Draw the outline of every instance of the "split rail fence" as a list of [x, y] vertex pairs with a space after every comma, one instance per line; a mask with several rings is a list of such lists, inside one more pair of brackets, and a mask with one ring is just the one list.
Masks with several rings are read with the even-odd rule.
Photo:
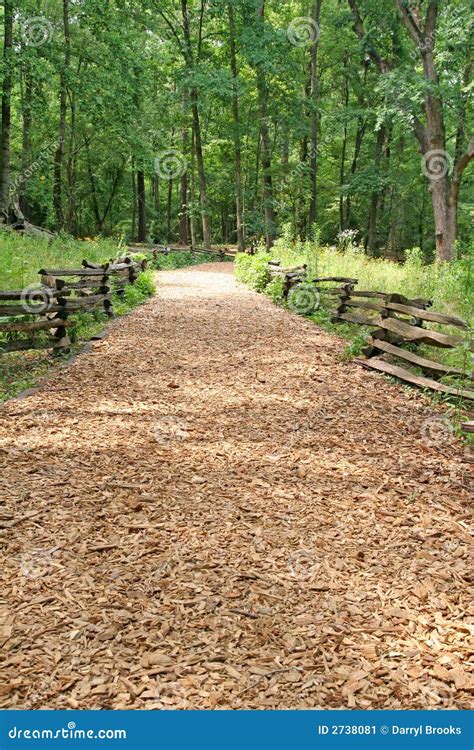
[[[112, 293], [123, 294], [126, 284], [133, 284], [146, 265], [146, 261], [137, 262], [127, 257], [120, 261], [97, 265], [84, 260], [80, 269], [41, 269], [39, 273], [41, 277], [41, 285], [28, 287], [22, 290], [0, 291], [0, 333], [7, 334], [8, 341], [0, 341], [0, 354], [20, 351], [52, 349], [54, 355], [68, 352], [71, 342], [68, 331], [76, 326], [74, 315], [86, 311], [102, 308], [109, 317], [113, 317]], [[47, 333], [47, 338], [37, 337], [38, 333]], [[24, 333], [31, 335], [28, 339], [17, 335]], [[12, 318], [4, 323], [3, 318]]]
[[[303, 283], [310, 283], [320, 295], [328, 297], [327, 306], [332, 306], [330, 300], [335, 304], [332, 317], [333, 322], [347, 322], [375, 329], [369, 338], [363, 351], [366, 359], [359, 358], [354, 361], [362, 366], [382, 372], [419, 387], [450, 395], [474, 400], [474, 390], [465, 387], [465, 381], [473, 378], [473, 374], [465, 369], [449, 366], [421, 355], [416, 351], [421, 345], [444, 349], [452, 349], [462, 345], [466, 350], [466, 360], [469, 352], [474, 352], [474, 343], [468, 323], [460, 318], [431, 310], [432, 301], [423, 299], [408, 299], [405, 295], [355, 289], [359, 280], [341, 277], [308, 278], [306, 265], [293, 268], [282, 268], [278, 261], [269, 262], [269, 277], [279, 276], [283, 282], [283, 297], [287, 300], [291, 291]], [[455, 334], [436, 331], [425, 327], [427, 323], [457, 328], [462, 334]], [[393, 362], [394, 358], [417, 368], [423, 372], [423, 376]], [[444, 376], [449, 376], [454, 380], [452, 386], [438, 381]], [[328, 286], [329, 282], [337, 286]]]

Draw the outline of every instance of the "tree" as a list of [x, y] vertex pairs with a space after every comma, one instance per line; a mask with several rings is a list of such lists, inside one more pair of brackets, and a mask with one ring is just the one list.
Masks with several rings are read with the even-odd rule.
[[2, 106], [1, 145], [0, 197], [0, 221], [8, 223], [9, 201], [10, 157], [11, 100], [13, 81], [13, 3], [9, 0], [4, 0], [4, 32], [3, 65]]
[[243, 216], [242, 168], [242, 156], [240, 128], [238, 87], [238, 76], [236, 42], [236, 26], [233, 5], [229, 2], [228, 7], [229, 35], [230, 47], [230, 62], [232, 74], [232, 105], [233, 127], [234, 154], [235, 164], [235, 194], [236, 208], [237, 242], [238, 250], [243, 251], [245, 246]]
[[311, 194], [309, 214], [309, 225], [310, 230], [316, 222], [317, 214], [317, 178], [318, 156], [318, 123], [319, 125], [318, 110], [319, 105], [318, 98], [319, 88], [317, 64], [318, 60], [319, 36], [319, 30], [322, 0], [315, 0], [313, 8], [312, 19], [315, 25], [314, 27], [317, 31], [314, 41], [311, 46], [311, 65], [310, 63], [311, 77], [310, 87], [311, 93], [311, 157], [310, 161], [311, 167], [310, 175], [311, 189]]
[[[454, 244], [457, 234], [457, 208], [459, 191], [464, 171], [474, 156], [474, 138], [464, 150], [459, 147], [464, 133], [464, 122], [462, 122], [455, 161], [451, 171], [452, 158], [447, 151], [445, 116], [442, 91], [435, 59], [435, 46], [438, 16], [438, 0], [428, 0], [424, 21], [422, 17], [423, 0], [416, 0], [408, 5], [404, 0], [394, 0], [401, 18], [422, 60], [424, 123], [414, 107], [411, 116], [413, 131], [423, 156], [423, 170], [429, 181], [435, 227], [437, 258], [442, 261], [450, 260], [454, 254]], [[384, 76], [399, 67], [410, 68], [412, 73], [417, 73], [416, 57], [409, 56], [407, 60], [399, 56], [386, 59], [367, 38], [357, 0], [349, 0], [354, 19], [354, 29], [360, 40], [367, 44], [367, 53]], [[465, 118], [465, 109], [461, 106], [461, 120]]]
[[53, 199], [57, 225], [59, 229], [64, 229], [64, 215], [62, 201], [62, 170], [66, 135], [67, 117], [68, 78], [71, 59], [69, 13], [69, 0], [63, 0], [63, 24], [64, 46], [64, 62], [60, 71], [60, 98], [59, 117], [58, 140], [54, 161], [54, 178]]
[[[265, 218], [265, 229], [266, 243], [268, 250], [273, 246], [275, 238], [275, 214], [273, 202], [273, 185], [270, 137], [268, 121], [268, 90], [263, 57], [259, 58], [256, 65], [257, 79], [258, 105], [260, 121], [260, 135], [263, 178], [263, 202]], [[265, 0], [257, 0], [256, 18], [257, 24], [256, 28], [259, 34], [264, 34]]]

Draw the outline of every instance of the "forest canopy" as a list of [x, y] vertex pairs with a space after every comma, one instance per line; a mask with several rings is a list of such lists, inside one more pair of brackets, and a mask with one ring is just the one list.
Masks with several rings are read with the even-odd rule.
[[353, 237], [370, 255], [401, 259], [405, 249], [418, 246], [426, 258], [446, 260], [468, 251], [473, 209], [472, 68], [473, 15], [469, 0], [286, 0], [19, 0], [3, 0], [2, 107], [0, 212], [4, 223], [21, 226], [25, 223], [78, 236], [122, 236], [132, 241], [179, 242], [185, 245], [235, 244], [241, 249], [263, 238], [268, 247], [290, 226], [293, 235], [333, 243], [343, 236]]

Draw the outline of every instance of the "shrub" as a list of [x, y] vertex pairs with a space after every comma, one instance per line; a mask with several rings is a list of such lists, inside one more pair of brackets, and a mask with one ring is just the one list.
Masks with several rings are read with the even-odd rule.
[[266, 253], [258, 253], [252, 256], [247, 254], [241, 253], [237, 254], [235, 263], [236, 265], [236, 278], [246, 284], [253, 289], [257, 291], [264, 291], [270, 280], [270, 275], [268, 269], [268, 263], [272, 258], [271, 254]]

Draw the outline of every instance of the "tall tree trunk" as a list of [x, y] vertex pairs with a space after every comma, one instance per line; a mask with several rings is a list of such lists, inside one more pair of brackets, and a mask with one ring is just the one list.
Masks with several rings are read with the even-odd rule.
[[[205, 249], [211, 249], [212, 240], [211, 233], [206, 184], [206, 180], [203, 155], [201, 130], [198, 103], [198, 92], [195, 86], [191, 91], [191, 98], [193, 125], [200, 192], [200, 198], [202, 219], [203, 241]], [[194, 62], [187, 4], [187, 0], [181, 0], [181, 5], [185, 46], [185, 57], [189, 72], [192, 73], [194, 69]]]
[[[296, 233], [301, 237], [306, 237], [309, 215], [306, 204], [307, 198], [306, 179], [299, 179], [302, 174], [305, 178], [308, 174], [309, 137], [307, 133], [304, 133], [301, 139], [300, 146], [300, 160], [295, 172], [297, 178], [295, 188], [294, 187], [296, 198], [292, 201], [293, 215], [293, 223], [296, 229]], [[311, 120], [310, 111], [311, 83], [311, 60], [308, 67], [308, 77], [305, 83], [304, 90], [303, 117], [306, 122], [306, 119]]]
[[[185, 246], [188, 246], [188, 212], [187, 208], [188, 192], [188, 169], [186, 168], [180, 179], [180, 193], [179, 226], [179, 242]], [[182, 131], [181, 135], [182, 149], [183, 158], [187, 160], [188, 129], [185, 126]]]
[[[271, 154], [270, 137], [268, 123], [268, 112], [267, 108], [268, 98], [268, 91], [265, 73], [262, 63], [260, 61], [256, 67], [259, 114], [260, 118], [260, 130], [261, 156], [263, 176], [263, 204], [265, 220], [265, 225], [266, 245], [268, 250], [274, 245], [276, 228], [275, 223], [275, 215], [273, 201], [273, 188]], [[260, 33], [263, 34], [264, 27], [265, 7], [265, 0], [258, 0], [257, 11], [257, 25]]]
[[[422, 125], [418, 118], [413, 118], [415, 134], [418, 139], [425, 163], [425, 173], [428, 177], [433, 209], [436, 239], [436, 251], [439, 261], [450, 261], [454, 256], [454, 245], [457, 234], [457, 209], [459, 190], [465, 168], [474, 157], [474, 137], [469, 143], [466, 150], [462, 153], [461, 144], [457, 137], [455, 160], [450, 164], [450, 158], [446, 151], [446, 138], [442, 96], [440, 92], [439, 79], [434, 58], [434, 43], [436, 31], [439, 0], [428, 0], [424, 23], [416, 12], [402, 0], [395, 0], [402, 19], [422, 58], [424, 79], [426, 84], [424, 88], [424, 109], [426, 125]], [[464, 117], [463, 107], [466, 95], [463, 91], [458, 121], [463, 121]], [[467, 63], [467, 69], [469, 74], [470, 56]]]
[[67, 164], [67, 180], [68, 190], [67, 211], [66, 226], [67, 232], [71, 234], [74, 232], [76, 219], [75, 215], [76, 211], [76, 176], [77, 154], [75, 146], [76, 134], [76, 106], [75, 95], [72, 93], [70, 104], [71, 119], [70, 128], [70, 139], [69, 158]]
[[170, 242], [171, 240], [171, 231], [172, 209], [173, 185], [173, 180], [169, 178], [168, 182], [167, 205], [167, 241]]
[[[355, 139], [353, 156], [350, 171], [351, 179], [356, 172], [360, 153], [366, 128], [366, 123], [363, 117], [359, 116], [358, 119], [357, 129]], [[346, 201], [346, 226], [350, 228], [351, 220], [351, 196], [348, 194]]]
[[10, 138], [11, 116], [11, 99], [13, 75], [12, 67], [13, 63], [13, 4], [11, 0], [4, 0], [4, 39], [3, 64], [2, 109], [1, 143], [0, 201], [0, 222], [8, 223], [9, 201], [10, 159]]
[[236, 27], [233, 6], [229, 3], [228, 10], [230, 45], [230, 59], [232, 75], [232, 105], [235, 170], [235, 190], [236, 212], [237, 242], [238, 251], [243, 252], [245, 247], [243, 211], [242, 171], [241, 162], [241, 145], [238, 92], [238, 75], [236, 45]]
[[133, 243], [136, 239], [136, 226], [137, 204], [137, 188], [135, 168], [135, 162], [132, 156], [131, 169], [131, 183], [132, 199], [131, 222], [131, 239]]
[[63, 0], [63, 23], [64, 45], [64, 60], [60, 75], [60, 101], [59, 124], [58, 145], [55, 153], [54, 166], [53, 203], [56, 217], [57, 228], [60, 230], [64, 228], [64, 214], [62, 204], [62, 171], [66, 130], [68, 77], [70, 62], [70, 40], [69, 17], [69, 0]]
[[[369, 214], [367, 242], [367, 252], [369, 256], [374, 256], [377, 242], [377, 219], [380, 191], [378, 188], [371, 192], [371, 198]], [[380, 168], [384, 141], [385, 139], [385, 127], [381, 126], [378, 131], [375, 151], [374, 166], [377, 179], [379, 179]]]
[[344, 196], [342, 190], [345, 180], [345, 165], [347, 146], [347, 125], [349, 94], [348, 65], [348, 58], [346, 54], [344, 62], [344, 82], [343, 91], [344, 119], [343, 138], [341, 156], [339, 175], [339, 231], [341, 232], [345, 229], [344, 222]]
[[159, 180], [158, 175], [154, 172], [152, 180], [153, 204], [155, 217], [155, 221], [159, 220], [160, 209], [159, 192]]
[[22, 144], [21, 167], [21, 174], [18, 181], [17, 190], [20, 208], [23, 214], [28, 218], [29, 214], [29, 207], [27, 203], [26, 193], [28, 182], [28, 171], [31, 161], [31, 135], [32, 113], [33, 87], [33, 81], [29, 62], [28, 61], [22, 67], [21, 74], [22, 114]]
[[191, 246], [193, 251], [196, 249], [196, 226], [194, 210], [195, 206], [195, 146], [194, 131], [192, 131], [191, 136], [191, 183], [190, 187], [191, 201], [190, 230], [191, 236]]
[[200, 190], [200, 198], [202, 221], [203, 242], [205, 249], [211, 249], [212, 241], [209, 215], [205, 172], [202, 145], [201, 131], [198, 107], [198, 98], [197, 91], [193, 89], [192, 94], [193, 127], [195, 136], [195, 145], [198, 175]]
[[[91, 190], [90, 194], [91, 196], [93, 212], [96, 222], [97, 231], [101, 232], [101, 219], [98, 199], [96, 187], [96, 183], [88, 141], [86, 141], [85, 148], [86, 148], [87, 168]], [[134, 183], [133, 160], [132, 161], [132, 188], [133, 190]], [[134, 229], [132, 225], [132, 239], [134, 239]], [[132, 223], [134, 226], [134, 218]]]
[[145, 177], [143, 169], [137, 169], [137, 186], [138, 208], [138, 242], [143, 243], [147, 243], [147, 232], [146, 209], [146, 198]]
[[[361, 114], [359, 114], [357, 120], [357, 127], [355, 139], [353, 156], [351, 164], [350, 173], [352, 179], [356, 172], [366, 127], [366, 118]], [[365, 109], [364, 94], [366, 88], [367, 74], [369, 66], [367, 59], [364, 63], [364, 71], [362, 92], [359, 93], [357, 97], [358, 105], [360, 111]], [[346, 219], [345, 224], [349, 229], [351, 225], [351, 197], [348, 193], [346, 200]]]
[[[309, 212], [309, 229], [312, 230], [317, 218], [317, 183], [318, 161], [318, 125], [319, 121], [318, 102], [319, 85], [317, 65], [319, 44], [319, 33], [311, 46], [311, 140], [310, 169], [311, 198]], [[316, 28], [319, 29], [322, 0], [315, 0], [312, 14], [312, 18], [316, 24]]]

